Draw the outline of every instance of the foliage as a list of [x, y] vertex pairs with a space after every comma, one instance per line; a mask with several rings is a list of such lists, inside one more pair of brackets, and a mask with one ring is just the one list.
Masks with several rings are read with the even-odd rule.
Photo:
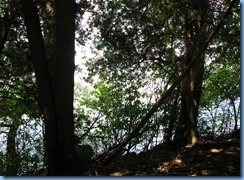
[[76, 131], [78, 135], [83, 137], [83, 143], [88, 142], [95, 147], [98, 152], [109, 147], [113, 145], [118, 144], [130, 133], [132, 129], [140, 118], [147, 110], [146, 106], [140, 98], [140, 94], [137, 90], [130, 87], [125, 88], [121, 86], [119, 82], [115, 84], [98, 81], [94, 86], [94, 89], [88, 94], [85, 89], [77, 89], [81, 95], [75, 95], [81, 97], [78, 102], [76, 110], [77, 116], [76, 127]]
[[240, 126], [240, 73], [240, 15], [239, 17], [240, 10], [239, 6], [234, 9], [232, 14], [229, 19], [228, 23], [226, 23], [225, 28], [221, 29], [220, 33], [215, 39], [209, 49], [207, 55], [209, 59], [207, 63], [205, 75], [205, 79], [203, 93], [201, 100], [201, 111], [199, 116], [200, 120], [199, 126], [206, 131], [201, 130], [202, 134], [211, 134], [214, 136], [222, 134], [228, 133], [233, 130], [235, 126]]
[[[149, 94], [147, 98], [156, 100], [159, 94], [171, 84], [175, 78], [179, 77], [179, 68], [182, 57], [184, 46], [184, 14], [187, 3], [183, 1], [179, 2], [163, 1], [146, 1], [142, 0], [130, 2], [132, 1], [120, 0], [122, 1], [94, 1], [95, 7], [95, 11], [91, 18], [91, 26], [95, 27], [97, 34], [94, 39], [94, 43], [97, 49], [102, 51], [102, 56], [88, 60], [86, 64], [90, 75], [88, 81], [98, 73], [100, 79], [111, 82], [116, 83], [120, 82], [125, 88], [132, 81], [134, 86], [136, 83], [137, 89], [145, 88]], [[209, 46], [206, 52], [206, 65], [203, 95], [200, 107], [206, 107], [206, 102], [211, 109], [217, 102], [222, 103], [227, 99], [219, 97], [222, 96], [232, 95], [239, 98], [240, 87], [237, 85], [239, 81], [238, 78], [240, 74], [239, 61], [239, 33], [240, 21], [239, 6], [232, 9], [232, 13], [229, 17], [224, 26], [214, 40]], [[208, 32], [215, 28], [215, 25], [219, 22], [219, 18], [228, 7], [228, 2], [222, 1], [221, 2], [209, 1], [208, 17], [205, 17], [207, 22]], [[159, 113], [165, 118], [171, 117], [169, 110], [166, 105], [161, 108]], [[202, 119], [201, 115], [205, 112], [203, 108], [198, 117]], [[162, 122], [164, 126], [170, 122], [169, 118], [168, 121]], [[190, 1], [192, 7], [199, 6]], [[148, 107], [154, 101], [148, 100]], [[205, 123], [200, 120], [199, 127]], [[204, 126], [208, 127], [210, 122], [206, 122]], [[173, 97], [167, 104], [172, 104]], [[229, 79], [236, 80], [234, 83]], [[219, 83], [212, 83], [216, 80]], [[233, 60], [235, 64], [229, 62]], [[201, 5], [207, 6], [205, 3]], [[204, 9], [202, 6], [198, 8]]]
[[[31, 59], [26, 38], [26, 34], [23, 25], [23, 21], [19, 13], [14, 11], [14, 14], [9, 21], [12, 22], [7, 41], [5, 43], [4, 48], [0, 56], [0, 65], [1, 69], [0, 76], [0, 106], [1, 110], [0, 115], [0, 129], [1, 149], [3, 166], [1, 174], [4, 175], [14, 175], [26, 173], [29, 170], [37, 169], [35, 164], [39, 164], [38, 168], [40, 168], [40, 163], [43, 164], [43, 154], [43, 150], [42, 117], [40, 113], [39, 104], [35, 82], [35, 79], [31, 62]], [[5, 6], [13, 7], [12, 2], [0, 4], [0, 9], [3, 10]], [[14, 146], [15, 152], [5, 151], [9, 147]], [[17, 168], [17, 172], [10, 172], [11, 168]], [[19, 10], [18, 4], [13, 10]], [[9, 138], [16, 140], [14, 142], [10, 142]], [[11, 14], [10, 10], [5, 9], [7, 13]], [[0, 20], [5, 20], [2, 16]], [[5, 30], [1, 29], [1, 33]], [[14, 131], [12, 135], [12, 131]]]
[[[92, 1], [77, 1], [76, 28], [76, 40], [82, 46], [92, 40], [94, 44], [93, 50], [98, 52], [92, 59], [81, 59], [88, 70], [88, 76], [84, 79], [90, 84], [86, 87], [84, 82], [75, 85], [75, 134], [81, 139], [80, 144], [90, 144], [95, 151], [96, 156], [109, 151], [125, 139], [158, 99], [161, 93], [165, 92], [179, 75], [185, 46], [184, 41], [185, 36], [184, 17], [187, 8], [198, 6], [195, 1], [137, 0], [132, 1], [128, 0], [96, 0]], [[45, 146], [43, 136], [45, 131], [43, 125], [43, 116], [40, 111], [40, 104], [32, 62], [26, 35], [26, 31], [20, 9], [19, 1], [2, 1], [0, 5], [0, 35], [1, 47], [4, 33], [7, 31], [8, 23], [12, 24], [0, 56], [0, 147], [0, 174], [5, 175], [9, 174], [8, 168], [18, 164], [18, 175], [22, 175], [37, 171], [45, 165]], [[240, 5], [232, 9], [231, 14], [207, 49], [205, 55], [205, 68], [203, 88], [198, 119], [198, 128], [201, 136], [215, 136], [228, 133], [240, 125]], [[181, 99], [179, 93], [184, 87], [180, 83], [166, 103], [155, 113], [141, 130], [136, 138], [129, 143], [124, 151], [133, 151], [137, 152], [146, 150], [165, 140], [167, 133], [172, 141], [175, 134], [175, 125], [179, 116]], [[37, 0], [45, 43], [45, 48], [50, 66], [53, 66], [54, 49], [55, 43], [53, 38], [54, 34], [53, 30], [55, 22], [52, 15], [45, 12], [45, 3], [54, 1]], [[222, 14], [229, 7], [229, 1], [216, 1], [210, 0], [207, 21], [207, 25], [209, 34], [218, 23]], [[15, 138], [14, 146], [17, 153], [10, 156], [7, 150], [8, 137]], [[83, 13], [91, 13], [90, 18], [87, 25], [81, 28]], [[14, 126], [17, 130], [15, 134], [11, 135], [10, 131]]]

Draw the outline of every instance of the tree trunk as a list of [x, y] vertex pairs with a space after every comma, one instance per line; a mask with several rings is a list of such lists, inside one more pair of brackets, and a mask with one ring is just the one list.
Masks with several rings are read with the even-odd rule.
[[17, 147], [16, 140], [17, 132], [19, 125], [20, 124], [14, 121], [18, 120], [17, 121], [19, 120], [17, 119], [13, 121], [12, 126], [9, 127], [9, 130], [7, 136], [7, 157], [8, 161], [7, 165], [6, 174], [8, 176], [17, 176], [18, 172], [19, 165], [19, 161], [18, 154], [16, 148]]
[[55, 60], [54, 83], [55, 105], [55, 109], [57, 116], [58, 124], [57, 122], [58, 143], [58, 147], [59, 151], [58, 154], [60, 161], [60, 173], [69, 174], [73, 171], [76, 159], [75, 156], [74, 128], [73, 111], [74, 80], [74, 57], [75, 49], [74, 51], [75, 28], [75, 0], [56, 0], [56, 48], [55, 50], [56, 54]]
[[238, 128], [238, 116], [235, 104], [235, 102], [231, 97], [230, 102], [231, 106], [232, 105], [234, 113], [234, 129], [232, 130], [236, 131]]
[[166, 143], [170, 143], [172, 140], [173, 133], [174, 127], [174, 126], [179, 115], [178, 111], [179, 109], [178, 103], [180, 102], [178, 102], [179, 96], [179, 88], [177, 88], [177, 91], [173, 100], [172, 99], [172, 104], [170, 104], [170, 106], [169, 113], [170, 113], [168, 126], [166, 132], [164, 139], [165, 144]]
[[[181, 111], [179, 119], [178, 126], [176, 131], [175, 142], [180, 146], [187, 144], [194, 144], [198, 142], [197, 120], [199, 104], [202, 91], [202, 86], [204, 70], [204, 51], [199, 56], [198, 61], [183, 81], [182, 85], [181, 102]], [[185, 50], [184, 55], [185, 57], [181, 67], [183, 71], [193, 59], [194, 55], [200, 51], [201, 47], [205, 40], [206, 34], [206, 28], [205, 19], [207, 15], [207, 8], [206, 1], [199, 1], [203, 3], [198, 5], [194, 4], [190, 4], [188, 9], [185, 14]]]
[[[74, 67], [74, 60], [75, 16], [75, 1], [72, 0], [56, 1], [56, 31], [55, 64], [55, 68], [50, 70], [50, 67], [47, 62], [47, 57], [45, 52], [44, 43], [41, 30], [37, 7], [34, 1], [30, 0], [22, 0], [22, 4], [25, 23], [27, 28], [27, 32], [36, 78], [36, 80], [42, 108], [44, 113], [45, 121], [45, 134], [48, 169], [48, 175], [73, 175], [76, 162], [75, 154], [74, 133], [73, 110]], [[50, 72], [54, 72], [54, 77], [50, 78]]]
[[57, 138], [56, 121], [54, 103], [54, 98], [51, 80], [49, 74], [48, 67], [44, 45], [40, 24], [37, 7], [34, 1], [30, 0], [21, 0], [23, 12], [23, 16], [27, 30], [27, 37], [29, 41], [31, 54], [35, 73], [36, 81], [42, 109], [44, 113], [45, 134], [46, 146], [47, 157], [48, 173], [50, 175], [56, 175], [58, 171], [58, 167], [59, 163], [57, 153], [58, 155]]
[[5, 22], [1, 24], [0, 31], [1, 29], [0, 34], [0, 57], [2, 53], [6, 42], [11, 28], [13, 22], [15, 17], [14, 15], [16, 10], [15, 9], [14, 7], [13, 9], [13, 5], [14, 4], [10, 3], [8, 8], [5, 9], [5, 13], [2, 13], [3, 17], [0, 17], [3, 19], [2, 22]]
[[[55, 82], [54, 81], [54, 74], [55, 56], [55, 47], [56, 43], [55, 26], [56, 21], [55, 16], [55, 7], [54, 2], [48, 1], [47, 2], [46, 1], [41, 9], [41, 10], [45, 17], [43, 20], [43, 24], [45, 24], [45, 26], [43, 26], [43, 30], [44, 42], [47, 58], [48, 65], [49, 69], [49, 74], [51, 79], [51, 83]], [[53, 83], [52, 86], [53, 88]]]

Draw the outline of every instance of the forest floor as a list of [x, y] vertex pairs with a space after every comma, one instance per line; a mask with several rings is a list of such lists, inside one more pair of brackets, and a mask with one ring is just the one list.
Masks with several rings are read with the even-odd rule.
[[240, 137], [236, 138], [230, 138], [215, 140], [202, 140], [197, 144], [191, 147], [189, 146], [177, 150], [173, 145], [161, 144], [145, 152], [138, 154], [132, 153], [115, 158], [109, 165], [100, 165], [94, 164], [82, 175], [89, 176], [240, 176]]

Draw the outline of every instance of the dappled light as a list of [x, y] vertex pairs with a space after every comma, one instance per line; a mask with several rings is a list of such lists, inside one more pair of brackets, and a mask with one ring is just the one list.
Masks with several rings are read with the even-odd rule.
[[0, 175], [7, 176], [110, 176], [114, 177], [125, 176], [240, 176], [240, 143], [241, 135], [240, 50], [240, 2], [236, 0], [185, 0], [179, 1], [169, 0], [19, 0], [2, 0], [0, 4]]
[[215, 153], [219, 153], [223, 151], [223, 149], [211, 149], [210, 152]]
[[201, 141], [197, 144], [191, 147], [184, 147], [180, 149], [176, 150], [171, 146], [160, 146], [155, 147], [149, 151], [142, 153], [138, 154], [131, 159], [128, 155], [122, 156], [117, 158], [108, 166], [99, 165], [95, 165], [88, 170], [86, 175], [93, 176], [97, 175], [102, 176], [106, 175], [111, 176], [171, 176], [231, 176], [229, 175], [240, 176], [240, 143], [239, 138], [231, 141], [226, 140], [216, 141], [207, 142]]

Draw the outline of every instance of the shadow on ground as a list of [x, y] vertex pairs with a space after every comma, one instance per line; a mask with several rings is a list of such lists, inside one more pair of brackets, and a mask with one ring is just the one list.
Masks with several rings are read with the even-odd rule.
[[94, 164], [82, 175], [89, 176], [240, 176], [240, 138], [229, 138], [231, 139], [207, 140], [202, 140], [197, 144], [191, 147], [184, 147], [178, 150], [172, 145], [161, 144], [148, 151], [138, 154], [133, 153], [116, 158], [113, 162], [108, 165], [100, 165]]

